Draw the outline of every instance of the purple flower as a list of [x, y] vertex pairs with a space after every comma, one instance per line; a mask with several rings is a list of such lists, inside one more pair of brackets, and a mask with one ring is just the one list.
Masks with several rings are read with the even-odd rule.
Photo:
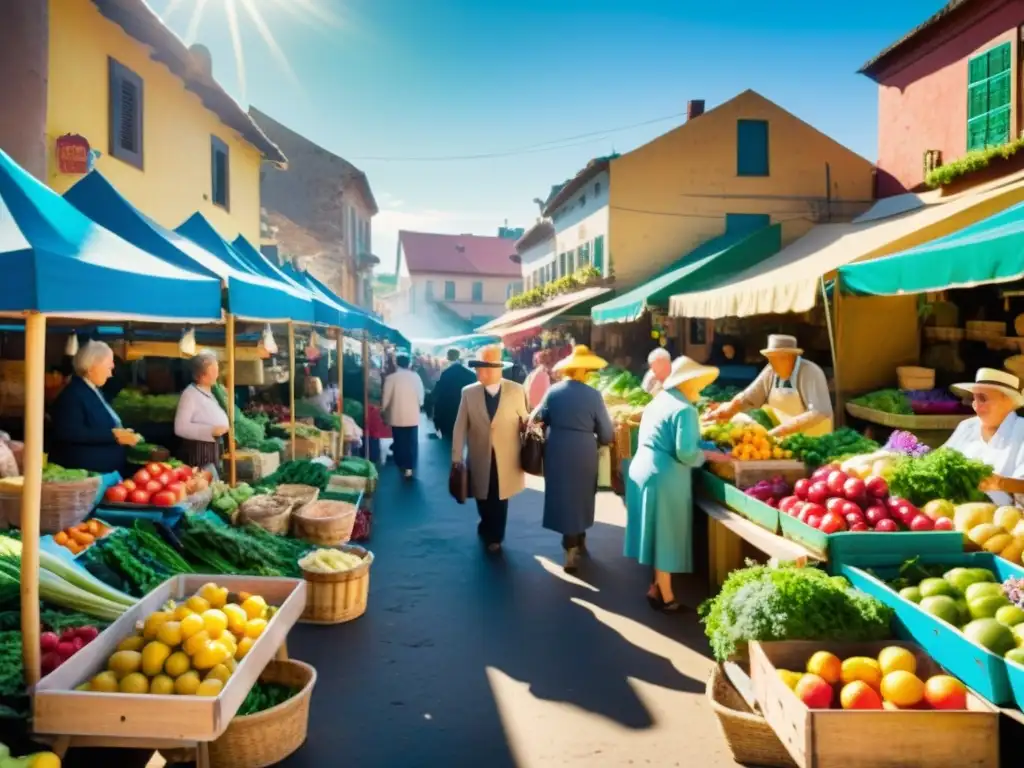
[[929, 446], [919, 442], [911, 432], [907, 431], [898, 430], [893, 432], [885, 446], [885, 450], [906, 455], [916, 458], [923, 456], [931, 450]]

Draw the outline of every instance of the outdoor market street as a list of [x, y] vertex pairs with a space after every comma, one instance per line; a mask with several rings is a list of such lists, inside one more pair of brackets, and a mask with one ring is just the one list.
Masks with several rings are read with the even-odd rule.
[[391, 462], [382, 471], [370, 548], [375, 552], [368, 614], [351, 624], [324, 628], [298, 624], [289, 637], [289, 653], [316, 666], [319, 676], [311, 708], [309, 737], [304, 747], [282, 765], [292, 768], [345, 764], [410, 768], [425, 766], [674, 765], [733, 766], [703, 692], [711, 664], [696, 616], [664, 616], [652, 612], [643, 598], [647, 573], [621, 554], [624, 511], [621, 501], [610, 492], [599, 495], [598, 522], [587, 540], [593, 555], [575, 579], [562, 573], [559, 536], [541, 528], [542, 481], [512, 500], [504, 558], [488, 560], [477, 541], [475, 504], [457, 505], [447, 493], [449, 458], [447, 444], [425, 438], [422, 426], [419, 471], [414, 482], [403, 482]]

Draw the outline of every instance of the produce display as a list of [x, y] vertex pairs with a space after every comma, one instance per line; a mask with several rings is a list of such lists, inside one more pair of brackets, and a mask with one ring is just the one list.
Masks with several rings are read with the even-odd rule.
[[196, 516], [182, 520], [180, 534], [180, 541], [184, 558], [195, 565], [198, 572], [225, 574], [299, 578], [302, 574], [296, 562], [310, 549], [310, 544], [288, 537], [274, 535], [253, 524], [234, 527]]
[[363, 558], [355, 553], [336, 549], [323, 548], [314, 550], [303, 557], [298, 562], [299, 566], [305, 571], [316, 573], [340, 573], [354, 569], [363, 563]]
[[939, 389], [919, 390], [905, 392], [915, 415], [946, 415], [969, 412], [969, 408], [964, 405], [961, 399], [954, 395], [949, 390]]
[[879, 449], [879, 445], [852, 429], [842, 428], [829, 434], [817, 437], [797, 434], [786, 437], [782, 442], [783, 449], [791, 451], [794, 456], [805, 463], [812, 469], [831, 462], [860, 454], [870, 453]]
[[1024, 554], [1024, 521], [1021, 510], [1014, 506], [998, 507], [994, 504], [986, 502], [974, 502], [955, 506], [948, 501], [936, 500], [926, 505], [926, 512], [931, 507], [933, 514], [952, 518], [954, 528], [964, 534], [966, 548], [983, 550], [995, 554], [1020, 565]]
[[85, 480], [89, 478], [90, 474], [87, 470], [79, 469], [67, 469], [56, 464], [48, 463], [44, 466], [42, 480], [44, 483], [49, 482], [58, 483], [75, 482]]
[[[263, 424], [245, 415], [239, 407], [235, 404], [234, 435], [236, 445], [243, 448], [256, 449], [266, 437], [266, 431]], [[212, 393], [222, 408], [227, 412], [227, 392], [219, 382], [213, 385]]]
[[724, 423], [701, 425], [701, 439], [712, 442], [727, 451], [731, 456], [742, 461], [755, 460], [776, 460], [792, 458], [794, 453], [785, 449], [769, 434], [767, 429], [755, 421], [749, 420], [739, 422], [735, 421]]
[[792, 488], [781, 476], [777, 476], [769, 480], [762, 480], [744, 491], [745, 494], [754, 498], [774, 508], [778, 508], [780, 502], [787, 497], [791, 496], [792, 492]]
[[283, 703], [299, 693], [299, 689], [275, 683], [266, 683], [258, 681], [248, 693], [236, 715], [241, 716], [252, 715], [270, 709]]
[[173, 423], [175, 417], [180, 394], [154, 395], [149, 395], [133, 388], [124, 388], [111, 402], [111, 406], [126, 423]]
[[234, 489], [224, 482], [215, 482], [211, 485], [213, 492], [210, 508], [226, 522], [233, 522], [234, 514], [240, 505], [249, 499], [255, 494], [255, 490], [247, 483], [238, 483]]
[[[259, 489], [273, 490], [279, 485], [289, 484], [306, 485], [323, 490], [327, 486], [331, 472], [320, 463], [304, 459], [299, 459], [282, 463], [275, 472], [259, 481]], [[347, 464], [351, 467], [356, 465]]]
[[261, 453], [279, 453], [285, 450], [286, 443], [282, 438], [268, 437], [257, 446], [256, 450]]
[[352, 398], [343, 398], [343, 414], [351, 418], [361, 425], [363, 424], [364, 410], [363, 402]]
[[47, 751], [39, 752], [20, 757], [13, 757], [6, 745], [0, 743], [0, 768], [60, 768], [61, 760], [55, 753]]
[[41, 666], [41, 674], [44, 676], [52, 672], [98, 636], [99, 632], [98, 627], [91, 625], [86, 625], [75, 628], [68, 628], [59, 634], [51, 631], [46, 631], [40, 634]]
[[252, 417], [257, 421], [261, 421], [260, 416], [266, 417], [266, 423], [277, 422], [286, 422], [290, 421], [290, 411], [288, 407], [280, 404], [260, 403], [251, 403], [245, 407], [245, 414]]
[[737, 387], [713, 383], [704, 388], [701, 392], [697, 404], [698, 412], [702, 413], [710, 408], [722, 403], [729, 402], [739, 395], [742, 390]]
[[242, 660], [265, 630], [275, 611], [259, 595], [230, 594], [228, 589], [211, 582], [202, 586], [194, 595], [179, 603], [170, 600], [161, 610], [149, 614], [133, 634], [123, 639], [108, 660], [107, 668], [82, 685], [78, 689], [103, 693], [217, 696]]
[[875, 410], [896, 415], [913, 415], [914, 411], [910, 400], [905, 393], [897, 389], [887, 389], [869, 393], [851, 400], [851, 403]]
[[940, 448], [917, 458], [905, 457], [896, 464], [888, 481], [894, 493], [920, 506], [934, 499], [945, 499], [955, 504], [972, 501], [983, 501], [988, 498], [978, 488], [979, 484], [993, 473], [993, 468], [983, 463], [969, 459], [955, 449]]
[[83, 555], [80, 562], [91, 574], [104, 583], [134, 597], [142, 597], [174, 575], [192, 573], [195, 569], [171, 547], [163, 541], [150, 524], [140, 522], [133, 528], [119, 528], [100, 540]]
[[819, 569], [786, 564], [764, 566], [754, 565], [730, 572], [719, 594], [701, 604], [699, 613], [715, 658], [722, 662], [744, 649], [748, 641], [795, 640], [868, 641], [888, 638], [893, 611], [878, 600], [851, 588], [845, 578], [829, 576]]
[[111, 529], [99, 520], [93, 519], [71, 527], [54, 534], [53, 538], [55, 543], [68, 549], [71, 553], [76, 555], [82, 552], [93, 544], [95, 540], [109, 534]]
[[213, 475], [207, 470], [184, 466], [173, 467], [169, 462], [160, 463], [153, 462], [140, 469], [129, 479], [116, 484], [105, 491], [103, 499], [105, 504], [116, 505], [121, 504], [148, 505], [170, 507], [182, 502], [189, 496], [207, 489]]
[[376, 480], [378, 476], [378, 471], [376, 465], [367, 459], [353, 456], [346, 456], [340, 460], [333, 474], [360, 477]]
[[777, 670], [779, 677], [809, 709], [879, 710], [927, 709], [938, 710], [967, 710], [967, 688], [957, 678], [947, 675], [934, 675], [923, 681], [917, 674], [917, 659], [913, 652], [900, 646], [885, 647], [876, 657], [855, 656], [842, 659], [827, 651], [814, 652], [807, 661], [805, 671]]
[[931, 451], [931, 447], [918, 441], [915, 435], [907, 431], [896, 430], [892, 432], [884, 448], [888, 452], [909, 456], [915, 458], [920, 458]]
[[[322, 433], [320, 429], [314, 426], [302, 423], [296, 423], [294, 427], [294, 434], [298, 438], [313, 440], [319, 439]], [[269, 431], [272, 435], [285, 440], [289, 440], [293, 429], [289, 423], [283, 424], [274, 424], [269, 427]]]

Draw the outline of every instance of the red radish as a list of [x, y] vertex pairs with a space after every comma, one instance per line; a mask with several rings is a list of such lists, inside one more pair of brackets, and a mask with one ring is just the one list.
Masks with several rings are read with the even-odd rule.
[[794, 485], [794, 493], [800, 500], [807, 500], [808, 496], [808, 492], [811, 486], [812, 482], [805, 478], [803, 478], [796, 481]]
[[80, 638], [87, 644], [96, 638], [99, 633], [97, 627], [90, 625], [86, 625], [76, 629], [76, 635]]
[[74, 639], [77, 635], [76, 628], [68, 628], [64, 629], [59, 638], [61, 642], [69, 642]]
[[47, 631], [40, 634], [40, 648], [43, 653], [46, 653], [56, 651], [60, 638], [54, 632]]
[[76, 652], [82, 649], [85, 645], [85, 641], [80, 637], [76, 636], [71, 642]]
[[886, 509], [880, 505], [875, 505], [868, 508], [865, 512], [865, 517], [868, 523], [875, 527], [881, 520], [889, 519], [889, 515]]
[[812, 473], [811, 478], [811, 482], [826, 481], [829, 474], [833, 471], [832, 467], [827, 465], [819, 468]]
[[811, 485], [807, 493], [807, 500], [813, 503], [821, 505], [825, 504], [829, 495], [829, 490], [827, 485], [822, 482], [816, 482]]
[[827, 484], [828, 489], [833, 495], [842, 496], [844, 493], [843, 488], [848, 476], [843, 472], [839, 470], [834, 470], [828, 475]]
[[779, 501], [779, 509], [788, 514], [794, 505], [801, 500], [796, 496], [787, 496]]
[[806, 521], [805, 519], [806, 524], [813, 528], [819, 528], [821, 524], [823, 517], [815, 514], [807, 515]]
[[71, 657], [77, 651], [72, 642], [65, 641], [61, 641], [58, 645], [56, 653], [62, 661]]
[[898, 530], [898, 525], [891, 519], [887, 518], [882, 520], [881, 520], [874, 526], [874, 530], [878, 532], [894, 532]]
[[836, 513], [828, 512], [822, 519], [818, 528], [827, 534], [835, 533], [846, 529], [846, 524], [842, 517]]
[[934, 522], [924, 514], [917, 514], [912, 520], [909, 527], [913, 531], [929, 531], [934, 529]]
[[839, 497], [835, 497], [828, 499], [825, 505], [827, 511], [838, 514], [843, 514], [843, 507], [847, 502], [843, 499]]
[[865, 481], [865, 485], [867, 493], [876, 498], [883, 499], [887, 496], [889, 492], [887, 483], [885, 479], [878, 475], [872, 475]]
[[949, 531], [954, 530], [954, 524], [953, 519], [941, 517], [934, 521], [934, 525], [933, 530], [940, 531]]
[[59, 667], [63, 660], [56, 652], [50, 652], [43, 654], [40, 663], [42, 676], [44, 676], [50, 673]]
[[843, 490], [843, 494], [847, 500], [855, 501], [864, 497], [865, 493], [865, 483], [858, 478], [852, 477], [844, 481]]
[[862, 532], [871, 530], [866, 524], [862, 522], [858, 522], [850, 526], [849, 530], [852, 532]]

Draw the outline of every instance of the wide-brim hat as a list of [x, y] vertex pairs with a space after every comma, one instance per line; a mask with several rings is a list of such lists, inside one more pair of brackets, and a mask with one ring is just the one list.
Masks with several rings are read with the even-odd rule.
[[799, 345], [796, 337], [789, 335], [777, 334], [773, 334], [768, 336], [768, 346], [760, 351], [763, 356], [768, 356], [772, 354], [783, 353], [798, 355], [802, 355], [804, 351]]
[[571, 369], [590, 370], [599, 370], [604, 368], [608, 365], [607, 361], [593, 353], [586, 345], [576, 345], [570, 355], [557, 362], [553, 367], [553, 371], [559, 371]]
[[994, 390], [1002, 392], [1014, 401], [1015, 409], [1024, 407], [1024, 394], [1020, 392], [1021, 383], [1019, 378], [1015, 375], [998, 369], [986, 368], [979, 368], [974, 382], [953, 384], [951, 389], [958, 394], [973, 395], [976, 390]]
[[684, 383], [692, 381], [697, 381], [697, 391], [702, 390], [716, 380], [720, 374], [717, 367], [703, 365], [686, 356], [680, 356], [674, 360], [669, 374], [662, 384], [664, 390], [674, 389]]
[[507, 369], [513, 366], [512, 362], [502, 360], [502, 352], [501, 347], [494, 345], [490, 345], [479, 348], [475, 359], [468, 361], [467, 365], [471, 368], [490, 368]]

